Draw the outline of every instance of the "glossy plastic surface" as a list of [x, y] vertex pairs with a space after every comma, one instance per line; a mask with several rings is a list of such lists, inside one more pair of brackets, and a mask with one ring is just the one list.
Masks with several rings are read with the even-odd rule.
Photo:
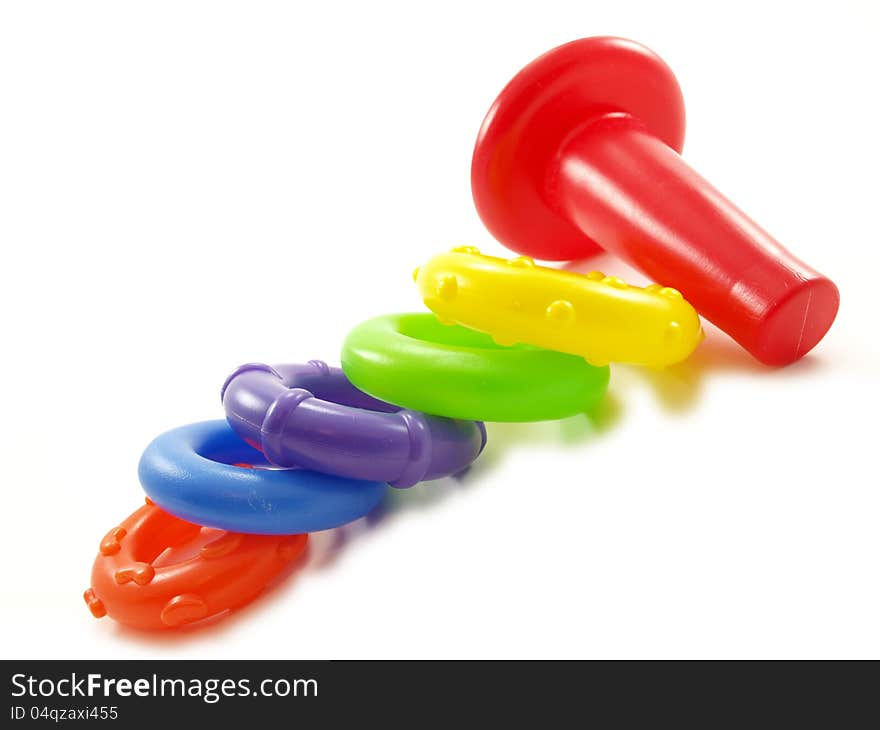
[[[308, 533], [340, 526], [364, 516], [380, 503], [387, 487], [381, 482], [348, 479], [301, 469], [259, 468], [269, 466], [260, 452], [244, 442], [223, 419], [198, 423], [174, 429], [159, 436], [145, 450], [139, 463], [138, 472], [142, 486], [151, 499], [165, 510], [184, 520], [215, 528], [253, 534], [285, 534]], [[258, 468], [243, 468], [234, 464], [253, 465]]]
[[493, 235], [519, 253], [550, 260], [579, 259], [595, 251], [595, 243], [631, 262], [655, 281], [677, 288], [695, 308], [767, 365], [783, 365], [799, 359], [821, 340], [836, 316], [840, 297], [834, 284], [792, 255], [694, 171], [679, 157], [684, 133], [684, 109], [678, 85], [668, 67], [648, 49], [628, 40], [603, 37], [578, 40], [555, 49], [526, 66], [504, 89], [487, 116], [478, 139], [472, 164], [472, 187], [477, 209]]
[[448, 417], [488, 421], [535, 421], [562, 418], [588, 410], [601, 399], [607, 389], [609, 368], [590, 366], [583, 358], [524, 345], [505, 347], [498, 345], [488, 335], [455, 325], [442, 325], [433, 314], [397, 314], [374, 318], [359, 325], [348, 335], [342, 350], [342, 367], [352, 384], [376, 397], [409, 408]]
[[480, 422], [440, 418], [397, 407], [373, 398], [352, 385], [341, 370], [315, 360], [305, 364], [275, 365], [249, 364], [239, 367], [224, 383], [221, 396], [230, 426], [251, 445], [260, 449], [271, 463], [286, 467], [296, 466], [346, 477], [388, 482], [398, 488], [409, 487], [422, 480], [439, 478], [461, 472], [481, 453], [486, 441], [485, 427]]
[[[203, 531], [201, 526], [174, 517], [149, 501], [111, 531], [101, 541], [91, 575], [91, 587], [83, 594], [86, 604], [96, 619], [106, 615], [123, 624], [141, 629], [159, 629], [174, 628], [239, 607], [253, 600], [269, 582], [302, 553], [307, 543], [307, 535], [272, 536], [222, 533], [205, 544], [198, 544]], [[158, 559], [169, 549], [185, 550], [188, 544], [197, 547], [195, 554], [175, 562], [160, 563]]]
[[703, 337], [699, 317], [677, 290], [656, 284], [643, 288], [628, 285], [619, 278], [606, 276], [597, 270], [585, 275], [539, 266], [528, 256], [508, 260], [482, 255], [474, 247], [460, 247], [436, 256], [418, 270], [416, 282], [425, 303], [443, 321], [451, 321], [489, 334], [498, 342], [509, 344], [520, 342], [585, 357], [594, 366], [616, 361], [662, 366], [678, 362], [689, 356]]
[[560, 145], [572, 132], [614, 112], [626, 111], [642, 121], [653, 134], [680, 152], [684, 141], [685, 113], [682, 95], [672, 71], [652, 52], [638, 43], [618, 38], [598, 37], [579, 40], [557, 47], [533, 61], [509, 82], [492, 106], [483, 123], [474, 150], [471, 175], [473, 197], [480, 216], [495, 237], [516, 252], [546, 260], [569, 260], [581, 258], [600, 250], [575, 223], [562, 214], [557, 193], [547, 182], [548, 174], [556, 166]]

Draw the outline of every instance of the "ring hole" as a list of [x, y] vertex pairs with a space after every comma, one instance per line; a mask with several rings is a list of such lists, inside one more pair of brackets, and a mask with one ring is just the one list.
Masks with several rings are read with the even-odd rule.
[[417, 314], [401, 316], [398, 321], [398, 333], [411, 339], [457, 348], [470, 349], [503, 350], [507, 349], [528, 350], [538, 349], [528, 345], [518, 344], [508, 348], [496, 343], [489, 335], [457, 325], [443, 325], [432, 315]]
[[202, 527], [198, 535], [184, 543], [167, 547], [152, 563], [154, 568], [159, 568], [184, 562], [198, 555], [202, 547], [224, 535], [226, 531], [214, 528]]

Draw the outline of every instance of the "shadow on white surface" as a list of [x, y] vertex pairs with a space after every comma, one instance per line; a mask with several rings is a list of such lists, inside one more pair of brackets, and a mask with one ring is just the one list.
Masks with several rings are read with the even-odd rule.
[[656, 369], [632, 366], [617, 366], [631, 372], [648, 383], [653, 391], [660, 406], [670, 415], [682, 414], [690, 410], [698, 403], [707, 380], [724, 376], [739, 376], [767, 379], [783, 377], [787, 379], [824, 370], [827, 363], [817, 355], [810, 353], [799, 361], [784, 368], [775, 368], [763, 365], [726, 335], [709, 323], [704, 321], [706, 338], [687, 361], [662, 369]]
[[[776, 368], [763, 365], [727, 335], [703, 318], [703, 327], [707, 337], [686, 361], [666, 368], [652, 368], [628, 365], [612, 365], [612, 380], [617, 372], [646, 381], [652, 389], [660, 406], [670, 415], [685, 413], [698, 403], [706, 380], [718, 376], [752, 376], [764, 378], [787, 377], [809, 373], [825, 368], [825, 362], [812, 352], [797, 362], [784, 368]], [[577, 273], [599, 270], [607, 274], [618, 276], [633, 285], [642, 286], [652, 283], [645, 276], [618, 259], [603, 253], [587, 259], [562, 264], [560, 268]]]

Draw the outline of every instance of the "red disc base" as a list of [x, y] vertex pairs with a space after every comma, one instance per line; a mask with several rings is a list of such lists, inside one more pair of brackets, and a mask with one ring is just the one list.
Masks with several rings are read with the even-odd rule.
[[569, 135], [607, 114], [626, 113], [638, 119], [651, 133], [680, 153], [683, 144], [685, 123], [684, 104], [677, 81], [668, 66], [650, 50], [633, 41], [610, 37], [597, 37], [578, 40], [553, 49], [526, 66], [501, 92], [487, 115], [476, 142], [471, 171], [472, 192], [478, 212], [491, 233], [507, 247], [519, 253], [543, 260], [568, 260], [582, 258], [599, 250], [597, 245], [562, 215], [547, 177], [560, 148]]

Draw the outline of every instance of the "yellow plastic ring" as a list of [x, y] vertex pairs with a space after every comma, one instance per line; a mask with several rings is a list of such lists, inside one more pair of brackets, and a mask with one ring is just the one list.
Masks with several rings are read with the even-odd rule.
[[687, 358], [703, 338], [699, 315], [677, 290], [655, 284], [643, 288], [629, 285], [620, 279], [596, 271], [585, 275], [539, 266], [530, 257], [518, 257], [509, 260], [483, 255], [474, 247], [460, 247], [435, 257], [415, 272], [414, 277], [424, 302], [443, 322], [459, 324], [489, 334], [501, 345], [521, 343], [584, 357], [589, 363], [599, 366], [612, 362], [627, 362], [653, 366], [669, 365]]

